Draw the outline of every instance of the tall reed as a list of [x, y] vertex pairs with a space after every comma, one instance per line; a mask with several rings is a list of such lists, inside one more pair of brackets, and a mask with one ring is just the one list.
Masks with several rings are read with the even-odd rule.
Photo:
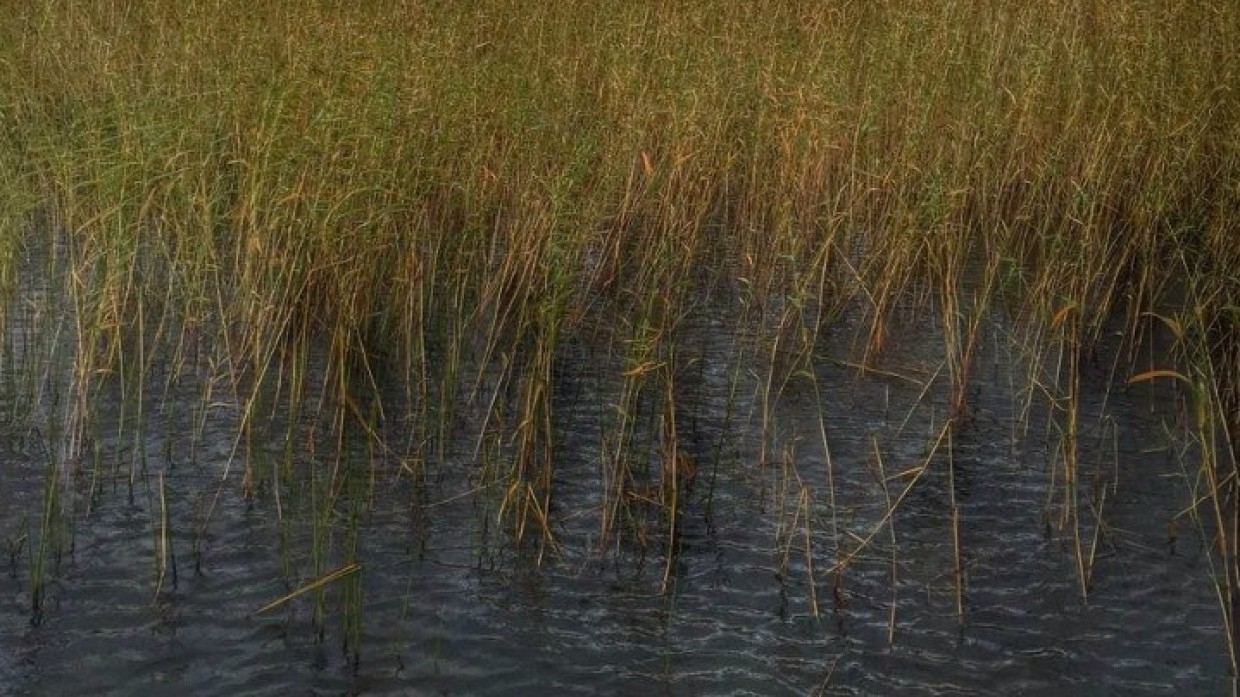
[[[763, 363], [762, 412], [771, 419], [784, 387], [806, 378], [817, 393], [817, 342], [842, 317], [861, 317], [865, 365], [883, 360], [902, 314], [930, 310], [941, 326], [953, 424], [967, 420], [969, 385], [982, 320], [1001, 312], [1016, 326], [1030, 357], [1027, 392], [1053, 404], [1062, 439], [1049, 515], [1074, 540], [1082, 595], [1088, 590], [1077, 444], [1081, 427], [1079, 366], [1099, 349], [1107, 323], [1121, 317], [1133, 342], [1150, 314], [1191, 314], [1191, 364], [1209, 363], [1205, 423], [1225, 423], [1233, 456], [1214, 465], [1220, 482], [1233, 481], [1240, 383], [1236, 356], [1240, 206], [1240, 8], [1229, 2], [899, 2], [880, 4], [577, 2], [376, 3], [112, 2], [82, 4], [38, 0], [14, 7], [0, 29], [0, 300], [12, 297], [22, 246], [40, 240], [66, 250], [59, 286], [76, 338], [57, 466], [72, 467], [86, 447], [92, 389], [114, 375], [136, 396], [125, 402], [143, 428], [150, 370], [167, 355], [179, 373], [204, 375], [203, 410], [224, 399], [236, 409], [239, 458], [275, 393], [292, 415], [283, 436], [292, 448], [301, 414], [330, 414], [329, 432], [359, 424], [376, 439], [387, 422], [404, 422], [403, 462], [446, 460], [461, 404], [485, 404], [484, 430], [501, 431], [483, 459], [504, 487], [495, 511], [514, 541], [555, 551], [556, 358], [565, 340], [618, 342], [616, 418], [600, 445], [601, 535], [610, 540], [629, 519], [646, 450], [662, 458], [670, 553], [684, 497], [675, 390], [679, 331], [709, 297], [729, 309], [737, 336], [751, 336]], [[325, 553], [340, 478], [315, 473], [315, 576], [337, 561]], [[313, 383], [303, 357], [324, 347], [326, 378]], [[831, 543], [838, 573], [849, 556], [832, 512]], [[843, 462], [827, 462], [831, 488]]]

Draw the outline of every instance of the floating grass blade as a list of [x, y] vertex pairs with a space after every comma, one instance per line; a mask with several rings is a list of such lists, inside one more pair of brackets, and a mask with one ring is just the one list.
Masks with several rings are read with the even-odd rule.
[[299, 587], [293, 591], [272, 601], [256, 610], [254, 614], [263, 614], [275, 609], [300, 596], [310, 592], [316, 591], [334, 582], [361, 571], [363, 565], [353, 562], [340, 567], [325, 574], [314, 580]]

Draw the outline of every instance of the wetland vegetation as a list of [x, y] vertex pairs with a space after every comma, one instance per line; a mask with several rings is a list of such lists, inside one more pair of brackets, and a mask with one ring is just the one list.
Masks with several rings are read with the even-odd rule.
[[[40, 497], [0, 503], [14, 576], [20, 576], [34, 621], [80, 523], [101, 496], [126, 495], [146, 509], [153, 599], [211, 563], [210, 532], [227, 500], [267, 507], [290, 533], [286, 588], [263, 612], [311, 599], [314, 627], [333, 621], [356, 661], [364, 633], [365, 517], [396, 482], [411, 489], [412, 537], [435, 502], [419, 495], [463, 444], [474, 466], [466, 492], [479, 517], [478, 554], [534, 567], [561, 559], [651, 559], [662, 592], [676, 593], [678, 540], [688, 500], [708, 506], [720, 477], [771, 478], [774, 567], [798, 558], [813, 614], [841, 605], [852, 561], [881, 548], [896, 574], [899, 511], [932, 476], [948, 477], [944, 532], [955, 551], [950, 593], [962, 622], [969, 588], [951, 448], [979, 415], [973, 383], [986, 342], [1009, 346], [1022, 429], [1045, 427], [1047, 495], [1036, 515], [1070, 560], [1080, 599], [1086, 603], [1117, 482], [1114, 463], [1081, 453], [1101, 428], [1082, 374], [1103, 367], [1102, 401], [1123, 394], [1149, 399], [1178, 448], [1169, 469], [1185, 482], [1182, 510], [1163, 522], [1171, 539], [1190, 530], [1207, 538], [1208, 574], [1217, 591], [1220, 643], [1240, 637], [1240, 477], [1240, 52], [1240, 6], [1227, 2], [936, 2], [842, 3], [414, 1], [259, 3], [231, 0], [74, 3], [40, 0], [16, 5], [0, 23], [0, 401], [5, 428], [42, 455]], [[802, 474], [779, 416], [785, 394], [824, 395], [826, 363], [866, 379], [914, 380], [927, 416], [918, 456], [890, 463], [879, 439], [861, 459], [831, 458], [828, 405], [813, 414], [821, 477]], [[860, 525], [837, 515], [836, 483], [846, 470], [870, 472], [883, 513]], [[938, 366], [914, 377], [890, 355], [914, 323], [930, 321]], [[594, 400], [588, 469], [558, 470], [576, 400]], [[695, 412], [693, 392], [722, 384], [709, 416]], [[703, 354], [701, 325], [723, 349]], [[588, 375], [565, 358], [589, 352]], [[565, 527], [590, 530], [587, 541], [565, 538]], [[169, 396], [188, 413], [168, 417]]]

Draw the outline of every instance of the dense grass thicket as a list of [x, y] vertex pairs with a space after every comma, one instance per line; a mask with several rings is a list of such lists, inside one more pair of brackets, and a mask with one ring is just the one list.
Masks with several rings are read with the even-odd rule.
[[1194, 408], [1188, 429], [1201, 446], [1202, 513], [1221, 540], [1220, 586], [1228, 620], [1239, 580], [1234, 450], [1240, 405], [1240, 4], [1162, 0], [874, 2], [421, 2], [35, 1], [14, 4], [0, 24], [0, 286], [8, 298], [21, 293], [20, 260], [38, 252], [76, 342], [63, 422], [66, 462], [78, 457], [94, 382], [113, 374], [140, 386], [154, 360], [209, 371], [242, 408], [241, 430], [272, 388], [302, 398], [305, 345], [327, 346], [328, 377], [308, 400], [339, 404], [339, 422], [371, 423], [384, 408], [362, 397], [379, 381], [405, 391], [412, 447], [426, 461], [454, 395], [478, 381], [469, 365], [500, 370], [517, 397], [508, 428], [501, 515], [516, 538], [549, 539], [555, 418], [549, 393], [556, 353], [566, 340], [607, 340], [620, 345], [621, 418], [644, 391], [665, 408], [652, 437], [664, 464], [662, 495], [674, 520], [681, 476], [672, 382], [677, 328], [706, 293], [733, 307], [736, 327], [770, 363], [768, 387], [813, 364], [817, 338], [845, 313], [864, 318], [863, 361], [879, 361], [902, 307], [925, 308], [940, 319], [955, 414], [964, 408], [975, 340], [984, 317], [1003, 312], [1033, 356], [1069, 358], [1030, 373], [1030, 387], [1053, 395], [1063, 422], [1063, 525], [1076, 528], [1074, 459], [1079, 358], [1096, 350], [1105, 327], [1123, 326], [1134, 348], [1154, 325], [1175, 336], [1173, 352], [1127, 369], [1139, 380], [1175, 379]]

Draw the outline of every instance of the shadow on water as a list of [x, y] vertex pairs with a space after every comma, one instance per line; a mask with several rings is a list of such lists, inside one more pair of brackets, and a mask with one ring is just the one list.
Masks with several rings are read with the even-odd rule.
[[[1087, 370], [1079, 453], [1090, 509], [1081, 526], [1092, 554], [1087, 598], [1082, 598], [1070, 536], [1055, 524], [1056, 415], [1021, 376], [1022, 356], [1001, 317], [989, 319], [975, 366], [968, 413], [942, 444], [950, 394], [933, 317], [910, 317], [873, 371], [858, 368], [856, 326], [845, 316], [813, 348], [812, 372], [789, 371], [773, 398], [763, 360], [720, 308], [678, 328], [672, 396], [679, 448], [697, 467], [671, 515], [658, 493], [663, 388], [655, 384], [630, 402], [638, 434], [620, 513], [614, 513], [608, 456], [619, 433], [616, 405], [624, 398], [615, 343], [583, 340], [561, 344], [554, 365], [553, 549], [541, 557], [513, 546], [497, 519], [515, 390], [492, 370], [460, 389], [437, 448], [381, 446], [411, 443], [408, 394], [375, 395], [387, 415], [333, 443], [331, 406], [291, 412], [277, 394], [241, 440], [237, 405], [203, 395], [214, 374], [190, 370], [149, 376], [140, 411], [120, 381], [107, 382], [94, 394], [87, 455], [69, 483], [67, 533], [47, 564], [40, 622], [31, 618], [32, 559], [47, 531], [39, 525], [49, 471], [47, 433], [9, 414], [0, 475], [0, 522], [7, 547], [0, 583], [0, 694], [668, 694], [1175, 694], [1224, 692], [1230, 679], [1207, 541], [1181, 514], [1191, 497], [1172, 388], [1153, 384], [1125, 390], [1110, 365]], [[310, 349], [304, 356], [309, 394], [323, 392], [325, 356]], [[44, 336], [34, 315], [10, 315], [9, 337]], [[306, 585], [354, 562], [361, 568], [312, 591]], [[36, 408], [47, 402], [30, 386], [8, 390]], [[9, 385], [22, 364], [10, 350]], [[50, 382], [64, 365], [44, 365]]]

